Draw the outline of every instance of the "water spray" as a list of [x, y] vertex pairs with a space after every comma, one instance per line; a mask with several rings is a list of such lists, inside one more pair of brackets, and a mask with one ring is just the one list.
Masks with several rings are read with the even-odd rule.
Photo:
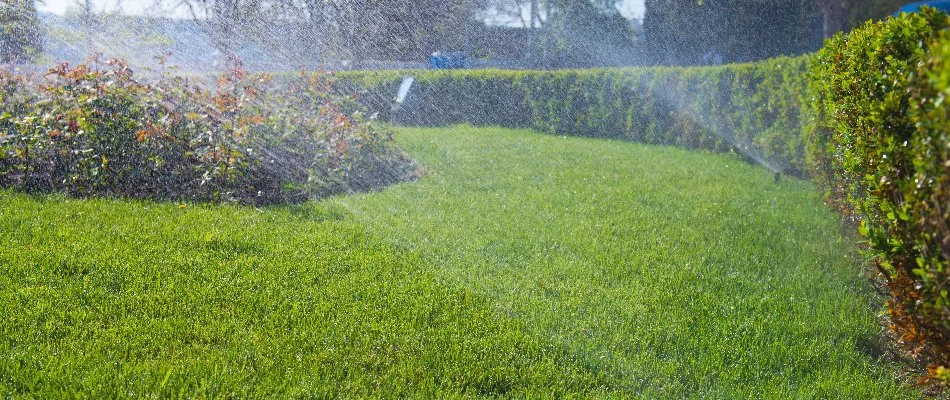
[[[675, 109], [679, 112], [686, 114], [691, 120], [718, 136], [732, 145], [732, 147], [750, 159], [774, 173], [774, 178], [776, 185], [781, 181], [782, 169], [777, 165], [765, 158], [757, 149], [742, 141], [724, 124], [710, 121], [705, 116], [694, 110], [689, 109], [682, 100], [682, 96], [675, 94], [671, 88], [665, 85], [658, 86], [651, 89], [655, 96], [664, 100]], [[644, 86], [650, 87], [645, 82]]]
[[403, 79], [395, 97], [393, 100], [393, 104], [391, 109], [392, 113], [390, 120], [391, 123], [395, 122], [397, 116], [410, 91], [415, 80], [414, 76], [409, 75]]
[[399, 109], [405, 100], [415, 80], [414, 76], [406, 76], [402, 81], [400, 87], [394, 100], [393, 111], [395, 111]]

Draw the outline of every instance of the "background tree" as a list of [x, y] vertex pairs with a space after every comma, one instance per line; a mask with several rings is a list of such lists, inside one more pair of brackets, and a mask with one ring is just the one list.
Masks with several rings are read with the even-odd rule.
[[722, 62], [742, 62], [783, 55], [792, 55], [813, 51], [820, 47], [823, 39], [858, 26], [869, 20], [885, 18], [909, 0], [647, 0], [644, 28], [648, 51], [656, 64], [704, 64]]
[[94, 52], [93, 47], [94, 39], [93, 41], [94, 27], [97, 23], [94, 19], [95, 14], [93, 9], [92, 0], [77, 0], [76, 4], [80, 9], [80, 13], [83, 23], [83, 27], [86, 44], [87, 52]]
[[7, 63], [24, 62], [37, 55], [41, 50], [39, 27], [35, 3], [31, 0], [5, 0], [0, 5], [0, 29], [2, 29], [2, 37], [0, 37], [0, 62]]
[[912, 0], [817, 0], [823, 14], [823, 34], [826, 39], [838, 32], [850, 30], [863, 24], [869, 20], [877, 20], [882, 19], [890, 15], [903, 5]]
[[196, 21], [202, 24], [217, 49], [227, 56], [232, 55], [238, 46], [242, 46], [251, 38], [251, 34], [259, 32], [266, 25], [262, 24], [263, 10], [263, 1], [259, 0], [183, 0], [182, 4], [188, 8]]
[[711, 64], [723, 62], [743, 62], [783, 55], [794, 55], [816, 50], [820, 45], [820, 34], [818, 27], [820, 12], [815, 0], [708, 0], [698, 2], [694, 0], [647, 0], [644, 28], [648, 51], [656, 64]]
[[534, 67], [574, 67], [639, 64], [639, 57], [636, 51], [637, 37], [629, 22], [616, 8], [618, 0], [592, 0], [588, 1], [566, 0], [492, 0], [489, 4], [490, 11], [499, 20], [518, 24], [526, 30], [524, 50], [523, 54]]
[[579, 1], [561, 0], [556, 1], [548, 0], [549, 8], [548, 39], [553, 45], [549, 45], [545, 52], [548, 56], [547, 67], [584, 67], [634, 64], [638, 62], [634, 47], [636, 38], [628, 20], [622, 16], [616, 7], [616, 0]]
[[410, 60], [422, 60], [434, 50], [466, 50], [476, 27], [479, 23], [476, 18], [478, 11], [485, 7], [485, 2], [480, 0], [340, 0], [336, 8], [346, 10], [341, 18], [334, 18], [340, 37], [346, 42], [351, 58]]
[[197, 21], [206, 27], [216, 46], [222, 53], [231, 54], [237, 49], [252, 45], [260, 46], [270, 54], [281, 53], [309, 64], [334, 60], [382, 59], [391, 60], [421, 60], [433, 50], [446, 49], [464, 49], [477, 23], [476, 15], [484, 6], [486, 0], [207, 0], [183, 0]]

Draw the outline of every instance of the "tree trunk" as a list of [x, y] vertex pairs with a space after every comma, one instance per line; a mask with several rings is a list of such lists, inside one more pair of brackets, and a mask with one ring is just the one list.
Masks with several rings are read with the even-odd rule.
[[819, 4], [823, 12], [823, 34], [826, 39], [832, 37], [837, 33], [844, 30], [847, 22], [848, 14], [848, 0], [819, 0]]
[[86, 44], [86, 48], [87, 56], [90, 56], [95, 50], [93, 49], [92, 28], [92, 7], [91, 0], [85, 0], [83, 7], [83, 22], [85, 33]]
[[549, 54], [552, 40], [551, 17], [551, 0], [547, 0], [544, 2], [545, 8], [545, 18], [548, 20], [542, 24], [543, 29], [542, 49], [541, 61], [544, 66], [548, 66], [549, 62]]
[[536, 21], [538, 9], [538, 0], [531, 0], [529, 12], [530, 18], [529, 26], [527, 28], [527, 35], [526, 58], [531, 65], [535, 65], [534, 54], [534, 48], [536, 44]]
[[321, 1], [315, 0], [307, 0], [306, 4], [307, 8], [309, 25], [307, 29], [308, 38], [311, 42], [309, 44], [310, 56], [313, 62], [318, 63], [322, 62], [327, 45], [327, 40], [326, 11]]

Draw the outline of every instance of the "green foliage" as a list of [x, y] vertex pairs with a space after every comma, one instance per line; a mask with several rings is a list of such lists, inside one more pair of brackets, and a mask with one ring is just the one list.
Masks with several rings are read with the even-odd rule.
[[806, 85], [806, 60], [802, 58], [778, 58], [757, 63], [697, 68], [641, 68], [541, 71], [513, 71], [481, 70], [411, 72], [417, 79], [405, 105], [393, 113], [390, 106], [404, 73], [349, 72], [338, 74], [341, 91], [358, 90], [369, 109], [379, 111], [384, 119], [412, 125], [443, 125], [464, 122], [473, 124], [532, 128], [552, 134], [615, 138], [658, 144], [668, 144], [721, 151], [735, 150], [762, 158], [795, 175], [804, 173], [804, 148], [800, 135], [801, 107]]
[[0, 63], [13, 63], [27, 61], [37, 55], [41, 48], [38, 22], [34, 0], [5, 0], [0, 6]]
[[907, 0], [867, 0], [858, 2], [852, 1], [830, 0], [821, 0], [823, 10], [831, 15], [825, 15], [830, 28], [836, 30], [825, 33], [830, 36], [840, 31], [848, 32], [853, 29], [861, 27], [871, 20], [878, 21], [884, 20], [902, 6], [911, 2]]
[[371, 128], [358, 114], [346, 113], [348, 99], [328, 95], [329, 83], [322, 74], [304, 75], [289, 87], [277, 87], [267, 75], [251, 76], [236, 68], [219, 78], [215, 93], [188, 84], [182, 78], [162, 79], [153, 83], [138, 82], [123, 62], [112, 59], [104, 70], [81, 65], [71, 69], [65, 64], [51, 70], [44, 82], [34, 82], [8, 74], [0, 75], [0, 113], [0, 185], [32, 192], [62, 192], [81, 197], [99, 195], [141, 198], [235, 202], [261, 204], [298, 201], [345, 191], [372, 189], [411, 177], [412, 163], [393, 147], [387, 134]]
[[243, 5], [247, 16], [268, 26], [280, 26], [279, 30], [264, 29], [269, 37], [258, 37], [260, 45], [267, 45], [282, 52], [307, 56], [296, 58], [304, 65], [312, 65], [317, 61], [348, 61], [358, 65], [365, 60], [392, 60], [423, 61], [435, 50], [464, 50], [481, 24], [477, 20], [476, 13], [485, 8], [488, 0], [315, 0], [268, 2], [239, 0], [203, 0], [195, 3], [213, 6], [211, 10], [235, 29], [249, 31], [248, 36], [254, 36], [254, 27], [247, 27], [246, 20], [226, 15], [227, 10]]
[[780, 56], [798, 55], [815, 50], [820, 44], [820, 32], [816, 29], [818, 2], [814, 0], [646, 0], [645, 5], [644, 28], [649, 54], [657, 65], [689, 65], [746, 62]]
[[809, 160], [818, 184], [827, 190], [829, 202], [847, 217], [861, 224], [860, 230], [868, 239], [869, 253], [888, 285], [892, 296], [889, 306], [893, 329], [901, 342], [910, 345], [915, 353], [931, 363], [931, 377], [945, 376], [942, 368], [950, 367], [950, 306], [945, 285], [950, 276], [947, 266], [950, 238], [947, 228], [950, 189], [948, 177], [947, 96], [950, 91], [950, 69], [947, 64], [949, 16], [932, 10], [890, 19], [882, 23], [870, 23], [846, 36], [838, 35], [811, 62], [812, 122], [809, 127]]
[[947, 128], [950, 121], [950, 103], [946, 102], [950, 94], [950, 30], [944, 29], [940, 37], [924, 58], [911, 85], [912, 90], [909, 117], [915, 128], [910, 145], [913, 159], [915, 189], [910, 191], [906, 185], [902, 191], [905, 196], [903, 208], [909, 220], [917, 223], [907, 225], [915, 254], [916, 267], [912, 271], [921, 283], [920, 294], [924, 304], [914, 307], [924, 321], [929, 321], [939, 333], [936, 338], [944, 340], [938, 348], [941, 364], [930, 371], [931, 375], [943, 381], [950, 381], [950, 317], [950, 298], [944, 283], [950, 279], [950, 202], [950, 135]]
[[584, 68], [610, 66], [638, 65], [643, 63], [641, 51], [638, 47], [636, 35], [629, 22], [616, 8], [618, 1], [612, 0], [538, 0], [538, 13], [544, 12], [548, 16], [539, 24], [543, 25], [532, 35], [536, 43], [531, 43], [529, 53], [535, 56], [533, 62], [540, 67], [549, 68]]

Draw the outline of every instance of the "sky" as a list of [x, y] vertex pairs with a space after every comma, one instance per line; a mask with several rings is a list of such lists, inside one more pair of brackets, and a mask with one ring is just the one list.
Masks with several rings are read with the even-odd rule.
[[[127, 13], [140, 15], [154, 3], [150, 0], [91, 0], [98, 10], [102, 10], [115, 11], [120, 4], [122, 10]], [[73, 7], [81, 0], [42, 0], [38, 6], [38, 10], [48, 12], [59, 14], [63, 14], [68, 8]], [[644, 0], [623, 0], [618, 7], [627, 18], [633, 18], [642, 19], [644, 11]], [[184, 10], [179, 10], [179, 16], [189, 16]], [[172, 3], [170, 0], [165, 3]]]
[[[113, 11], [120, 9], [124, 12], [129, 14], [140, 15], [150, 8], [154, 7], [155, 1], [151, 0], [91, 0], [95, 8], [99, 11]], [[43, 12], [49, 12], [62, 15], [70, 8], [77, 8], [78, 4], [84, 2], [83, 0], [39, 0], [37, 7], [38, 11]], [[163, 0], [163, 3], [173, 4], [178, 2]], [[187, 16], [182, 9], [179, 16]]]
[[628, 18], [636, 18], [642, 21], [645, 9], [645, 0], [623, 0], [621, 4], [618, 7], [624, 15]]

